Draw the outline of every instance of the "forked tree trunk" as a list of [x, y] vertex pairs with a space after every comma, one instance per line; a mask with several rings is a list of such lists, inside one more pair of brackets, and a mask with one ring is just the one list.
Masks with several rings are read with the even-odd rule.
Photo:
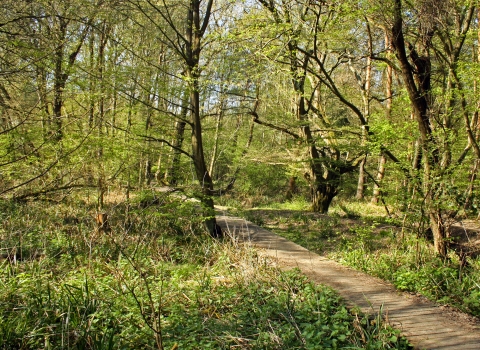
[[[309, 113], [314, 113], [318, 118], [318, 122], [327, 129], [333, 127], [326, 117], [322, 115], [320, 106], [317, 105], [319, 94], [320, 81], [315, 85], [311, 79], [313, 90], [306, 92], [305, 87], [305, 81], [310, 72], [310, 60], [315, 61], [322, 72], [328, 75], [322, 62], [314, 52], [303, 52], [299, 45], [300, 40], [299, 33], [293, 29], [289, 9], [275, 1], [262, 1], [262, 4], [271, 14], [275, 22], [283, 27], [287, 28], [288, 40], [286, 44], [288, 60], [293, 88], [295, 95], [293, 100], [296, 118], [300, 129], [298, 135], [293, 133], [289, 130], [270, 125], [269, 126], [293, 136], [308, 147], [309, 157], [309, 171], [305, 176], [310, 184], [312, 205], [312, 210], [323, 213], [327, 212], [340, 184], [339, 179], [342, 174], [355, 170], [362, 158], [353, 162], [341, 160], [341, 153], [337, 143], [331, 137], [331, 131], [323, 131], [318, 134], [322, 138], [321, 142], [317, 140], [317, 134], [314, 136], [310, 126]], [[356, 115], [360, 117], [366, 136], [368, 132], [367, 122], [362, 112], [349, 103], [350, 108], [354, 109]], [[257, 123], [267, 125], [269, 123], [260, 123], [258, 119], [254, 119]], [[277, 12], [277, 6], [283, 10]], [[365, 96], [368, 104], [368, 92]], [[338, 94], [342, 101], [346, 100]], [[331, 86], [332, 90], [336, 90], [336, 87]], [[329, 86], [330, 82], [325, 84]], [[313, 95], [309, 97], [313, 91]]]

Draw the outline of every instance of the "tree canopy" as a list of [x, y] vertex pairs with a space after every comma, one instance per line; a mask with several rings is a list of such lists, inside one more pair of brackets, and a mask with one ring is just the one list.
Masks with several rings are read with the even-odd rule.
[[[218, 235], [213, 210], [214, 198], [236, 189], [237, 194], [252, 187], [281, 186], [270, 171], [287, 181], [290, 176], [304, 185], [313, 210], [326, 213], [336, 195], [370, 199], [409, 213], [419, 226], [432, 232], [437, 253], [447, 256], [448, 227], [461, 215], [475, 215], [478, 199], [476, 192], [480, 152], [478, 76], [480, 55], [477, 1], [441, 0], [389, 1], [231, 0], [67, 0], [16, 1], [4, 0], [0, 7], [0, 196], [20, 200], [68, 192], [85, 186], [96, 190], [100, 209], [106, 192], [115, 188], [141, 188], [164, 185], [188, 187], [203, 204], [205, 221], [211, 235]], [[256, 167], [264, 166], [263, 184], [248, 182]]]

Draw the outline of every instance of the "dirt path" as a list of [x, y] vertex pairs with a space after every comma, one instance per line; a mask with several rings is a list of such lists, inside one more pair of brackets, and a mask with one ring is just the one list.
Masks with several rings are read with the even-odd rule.
[[311, 252], [304, 248], [254, 224], [243, 219], [221, 215], [217, 219], [218, 224], [227, 232], [240, 241], [245, 242], [250, 242], [256, 246], [264, 249], [263, 254], [274, 259], [282, 268], [297, 267], [313, 281], [333, 287], [349, 304], [358, 306], [364, 313], [375, 314], [382, 312], [386, 320], [394, 327], [401, 330], [402, 334], [418, 349], [467, 349], [476, 350], [480, 349], [480, 325], [472, 318], [462, 313], [438, 306], [421, 298], [396, 291], [394, 287], [388, 283], [360, 272], [348, 268], [328, 259]]

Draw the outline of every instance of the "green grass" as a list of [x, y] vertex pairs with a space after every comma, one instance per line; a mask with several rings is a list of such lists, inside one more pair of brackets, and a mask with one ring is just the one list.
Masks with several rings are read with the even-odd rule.
[[247, 246], [238, 246], [227, 240], [220, 242], [212, 240], [204, 233], [196, 205], [161, 196], [153, 205], [145, 206], [145, 196], [140, 196], [127, 207], [125, 203], [113, 203], [108, 209], [111, 231], [99, 233], [94, 224], [94, 208], [76, 199], [58, 204], [35, 202], [20, 204], [7, 201], [0, 202], [2, 226], [0, 230], [0, 247], [3, 258], [0, 263], [0, 349], [164, 349], [320, 349], [331, 348], [406, 349], [407, 345], [397, 332], [383, 325], [380, 319], [374, 321], [347, 309], [340, 298], [331, 289], [313, 284], [297, 271], [282, 272], [257, 255], [255, 250]]

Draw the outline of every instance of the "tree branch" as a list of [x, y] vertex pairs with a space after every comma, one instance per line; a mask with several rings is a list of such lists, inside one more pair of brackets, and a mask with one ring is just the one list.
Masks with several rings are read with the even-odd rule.
[[68, 185], [44, 189], [40, 191], [27, 193], [20, 196], [15, 196], [13, 199], [16, 201], [22, 201], [28, 198], [33, 197], [39, 197], [39, 196], [54, 192], [78, 188], [94, 188], [98, 187], [96, 185], [80, 184], [70, 184]]
[[117, 126], [111, 124], [111, 123], [107, 122], [107, 126], [108, 125], [116, 129], [132, 135], [136, 137], [139, 137], [144, 139], [148, 141], [156, 142], [160, 142], [165, 144], [175, 150], [185, 155], [191, 159], [193, 159], [193, 156], [187, 152], [183, 150], [183, 149], [172, 144], [168, 141], [164, 139], [153, 137], [153, 136], [138, 134], [133, 133], [130, 131]]
[[213, 4], [213, 0], [209, 0], [206, 11], [204, 17], [202, 25], [199, 33], [200, 37], [203, 37], [204, 34], [208, 25], [211, 13], [211, 9]]
[[296, 139], [300, 139], [300, 136], [297, 134], [285, 128], [266, 122], [259, 120], [259, 117], [256, 111], [251, 111], [250, 113], [253, 117], [253, 121], [258, 124], [283, 132], [291, 136]]
[[39, 174], [17, 185], [15, 185], [0, 192], [0, 196], [6, 193], [11, 191], [28, 184], [42, 177], [46, 174], [62, 159], [67, 157], [77, 151], [83, 144], [88, 138], [93, 131], [93, 127], [89, 132], [79, 143], [79, 144], [69, 151], [60, 157], [56, 159], [51, 163]]

